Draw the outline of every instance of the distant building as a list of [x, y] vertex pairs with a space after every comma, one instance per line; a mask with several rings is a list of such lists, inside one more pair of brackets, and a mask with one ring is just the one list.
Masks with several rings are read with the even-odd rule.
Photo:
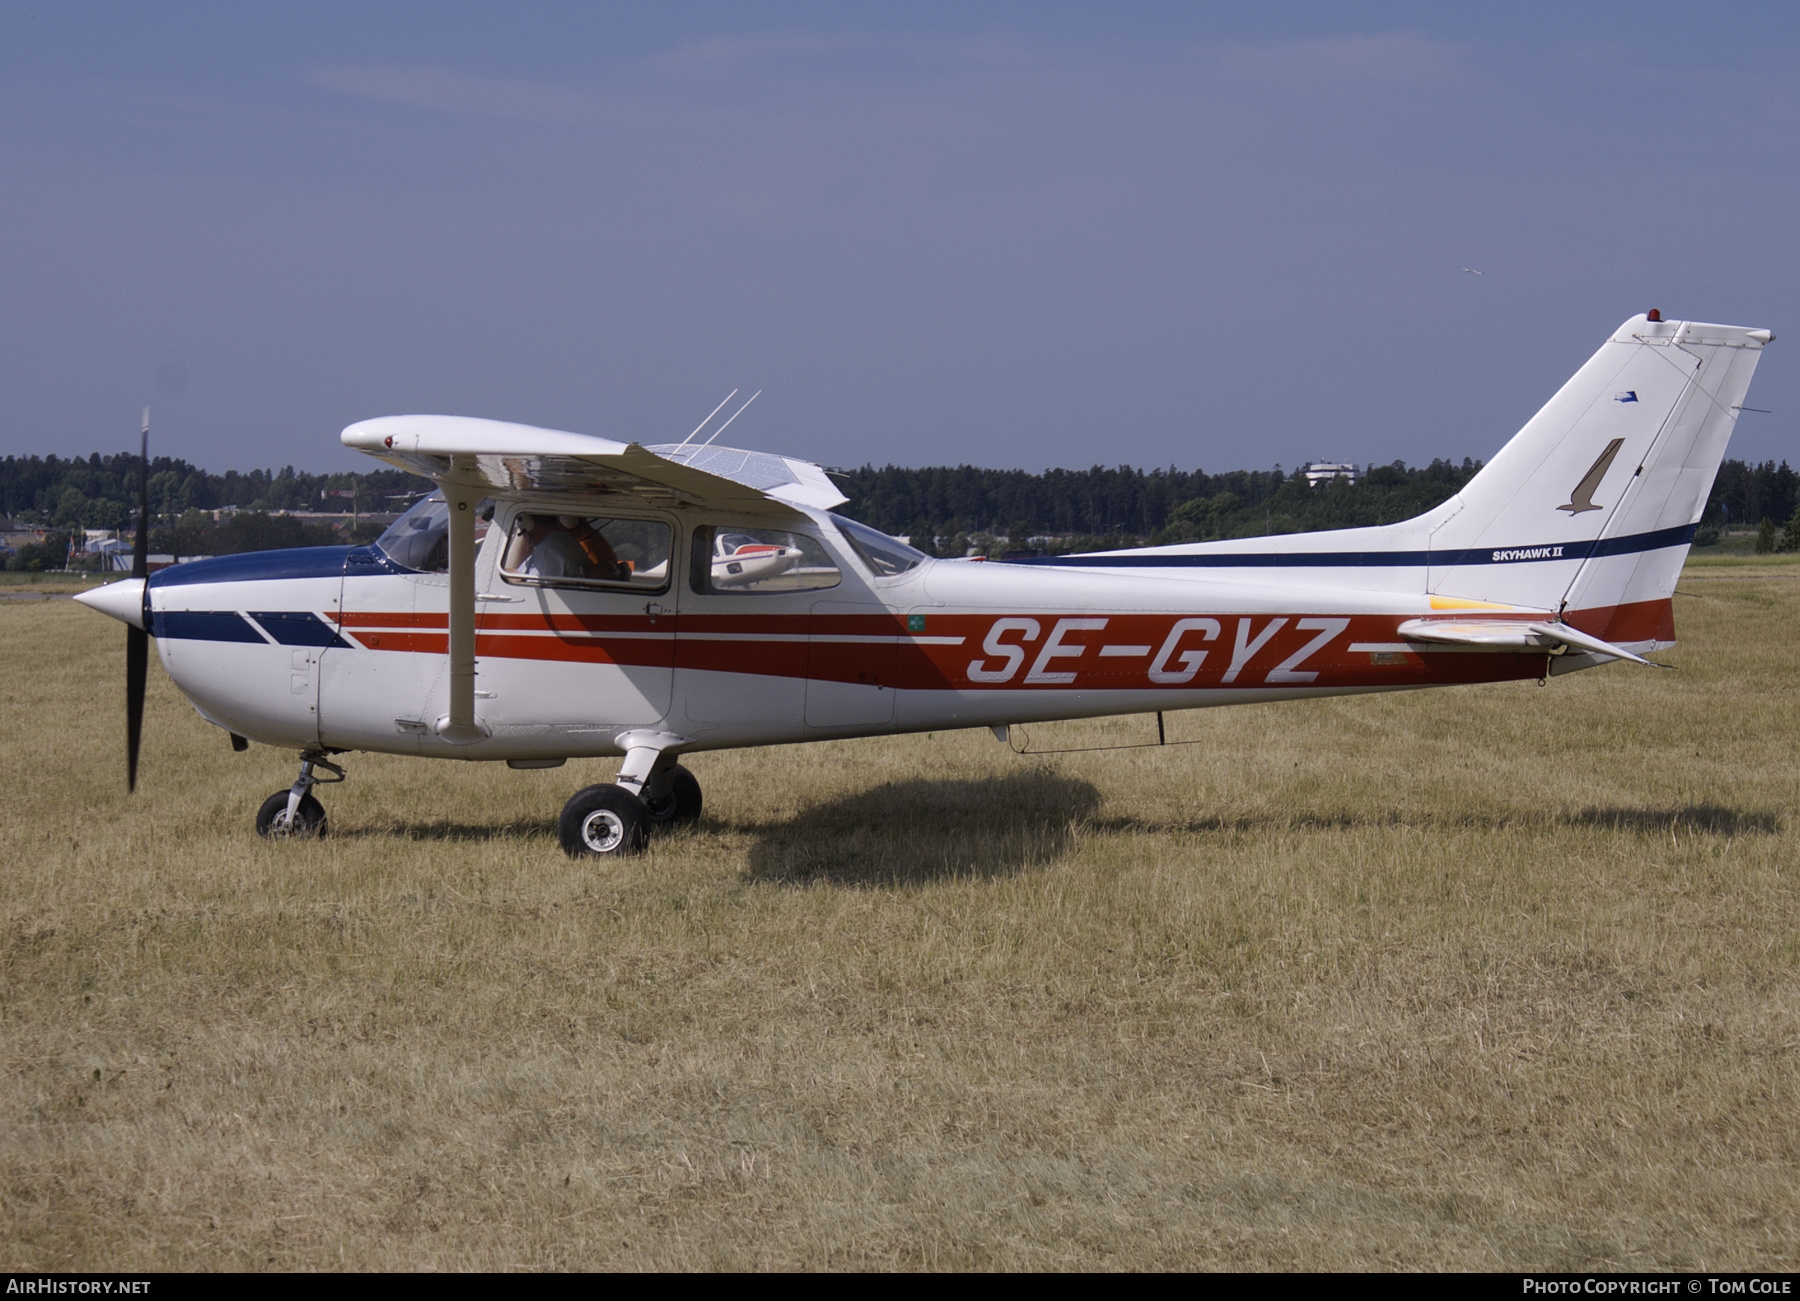
[[0, 547], [15, 549], [21, 546], [44, 542], [53, 530], [45, 526], [36, 526], [28, 525], [15, 527], [0, 534]]
[[133, 543], [121, 540], [121, 533], [117, 530], [93, 529], [84, 529], [79, 550], [86, 555], [107, 554], [122, 549], [129, 551]]
[[1317, 488], [1322, 484], [1334, 479], [1344, 479], [1354, 484], [1361, 475], [1357, 465], [1349, 463], [1313, 462], [1301, 467], [1306, 479], [1311, 487]]
[[[178, 557], [167, 553], [152, 553], [147, 556], [147, 572], [154, 573], [180, 563], [213, 558], [205, 555], [186, 555]], [[109, 557], [114, 572], [130, 573], [134, 560], [131, 550], [113, 553]]]

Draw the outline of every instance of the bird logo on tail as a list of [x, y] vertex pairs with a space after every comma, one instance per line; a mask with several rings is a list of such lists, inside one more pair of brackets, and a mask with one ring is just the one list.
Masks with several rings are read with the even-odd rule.
[[1615, 438], [1610, 442], [1571, 493], [1570, 501], [1557, 506], [1558, 510], [1576, 514], [1605, 508], [1593, 501], [1593, 494], [1598, 488], [1625, 440], [1621, 438]]

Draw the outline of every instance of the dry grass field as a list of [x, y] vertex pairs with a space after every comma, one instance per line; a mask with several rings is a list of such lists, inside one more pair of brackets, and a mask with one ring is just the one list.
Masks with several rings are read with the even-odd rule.
[[[1691, 564], [1678, 603], [1678, 673], [1615, 666], [1556, 681], [1171, 716], [1177, 748], [1019, 759], [983, 731], [696, 757], [709, 815], [636, 861], [596, 869], [559, 854], [553, 819], [575, 786], [611, 775], [602, 764], [539, 772], [350, 756], [350, 782], [323, 793], [335, 830], [322, 844], [263, 845], [249, 828], [258, 801], [293, 778], [290, 756], [258, 747], [236, 756], [153, 668], [143, 786], [123, 797], [122, 629], [64, 600], [0, 601], [0, 1252], [8, 1269], [403, 1268], [1800, 1268], [1800, 643], [1800, 564], [1778, 557]], [[1152, 723], [1131, 719], [1032, 729], [1037, 745], [1146, 737]]]

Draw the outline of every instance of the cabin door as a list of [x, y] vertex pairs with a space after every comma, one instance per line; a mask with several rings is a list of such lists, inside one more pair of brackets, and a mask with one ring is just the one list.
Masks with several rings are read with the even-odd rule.
[[595, 515], [551, 514], [519, 509], [493, 537], [477, 568], [477, 642], [476, 717], [495, 731], [527, 740], [539, 734], [565, 737], [577, 753], [626, 729], [659, 723], [669, 712], [673, 687], [675, 621], [670, 558], [675, 529], [667, 519]]

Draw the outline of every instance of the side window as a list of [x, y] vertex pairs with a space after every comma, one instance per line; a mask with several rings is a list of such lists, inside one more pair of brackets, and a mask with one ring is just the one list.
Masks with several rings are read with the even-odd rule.
[[499, 569], [506, 582], [662, 592], [668, 586], [672, 536], [672, 527], [663, 521], [557, 515], [522, 512], [514, 519]]
[[698, 594], [777, 593], [836, 587], [841, 580], [841, 572], [818, 541], [802, 533], [731, 526], [703, 526], [695, 529], [690, 580], [692, 588]]

